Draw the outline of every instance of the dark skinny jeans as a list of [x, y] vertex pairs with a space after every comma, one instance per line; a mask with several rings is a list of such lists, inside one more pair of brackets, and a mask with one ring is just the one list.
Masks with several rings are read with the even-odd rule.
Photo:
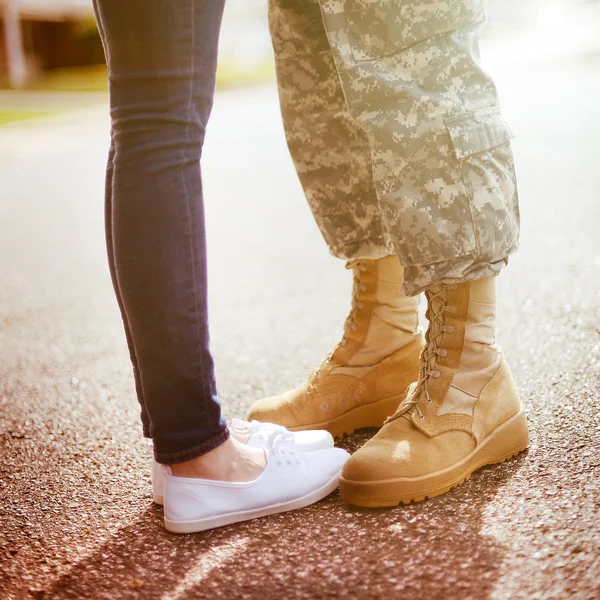
[[222, 414], [209, 343], [205, 223], [200, 162], [206, 127], [213, 103], [218, 43], [224, 0], [93, 0], [108, 65], [112, 130], [106, 182], [106, 238], [111, 276], [124, 323], [140, 404], [144, 434], [153, 439], [155, 456], [160, 463], [172, 464], [198, 457], [222, 444], [230, 435]]

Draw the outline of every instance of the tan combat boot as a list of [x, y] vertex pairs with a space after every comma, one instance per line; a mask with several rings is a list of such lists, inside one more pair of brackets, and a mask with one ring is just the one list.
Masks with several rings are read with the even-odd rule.
[[369, 507], [392, 506], [439, 495], [468, 479], [474, 470], [484, 465], [503, 462], [526, 448], [528, 444], [528, 431], [525, 413], [509, 370], [501, 352], [494, 346], [495, 314], [495, 278], [445, 286], [439, 285], [427, 290], [429, 327], [426, 335], [427, 345], [423, 352], [419, 381], [411, 385], [403, 402], [378, 433], [351, 457], [343, 469], [340, 486], [343, 499], [352, 504]]
[[378, 260], [359, 260], [348, 263], [347, 268], [353, 268], [354, 278], [352, 310], [345, 324], [343, 338], [317, 370], [298, 388], [280, 395], [259, 400], [251, 407], [248, 418], [280, 424], [293, 431], [315, 429], [325, 429], [335, 436], [342, 436], [362, 427], [381, 427], [385, 419], [395, 411], [409, 384], [419, 374], [419, 357], [424, 344], [423, 336], [418, 327], [418, 297], [406, 297], [400, 290], [403, 280], [403, 271], [396, 256], [389, 256]]

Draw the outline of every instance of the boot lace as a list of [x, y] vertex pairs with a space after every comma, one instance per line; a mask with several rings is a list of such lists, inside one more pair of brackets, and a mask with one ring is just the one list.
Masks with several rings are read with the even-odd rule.
[[453, 329], [451, 325], [445, 325], [445, 316], [447, 312], [456, 312], [456, 307], [448, 305], [448, 289], [455, 289], [455, 285], [439, 285], [427, 291], [428, 307], [426, 316], [429, 321], [429, 326], [426, 333], [426, 345], [421, 354], [421, 367], [418, 381], [410, 386], [405, 399], [400, 405], [396, 413], [387, 419], [386, 424], [407, 413], [414, 407], [420, 419], [424, 419], [424, 415], [419, 405], [419, 400], [423, 397], [428, 404], [432, 402], [429, 392], [429, 379], [440, 377], [440, 372], [435, 369], [438, 356], [445, 357], [448, 351], [439, 346], [444, 333], [452, 333]]
[[344, 333], [341, 340], [330, 352], [319, 367], [309, 373], [308, 389], [311, 390], [322, 369], [329, 364], [338, 349], [347, 345], [348, 341], [347, 337], [350, 331], [355, 331], [358, 327], [354, 320], [358, 311], [364, 308], [364, 303], [359, 298], [359, 293], [366, 291], [367, 287], [360, 279], [360, 273], [368, 271], [368, 266], [359, 260], [348, 261], [345, 268], [349, 270], [353, 270], [353, 288], [351, 305], [351, 309], [349, 314], [345, 321], [343, 329]]

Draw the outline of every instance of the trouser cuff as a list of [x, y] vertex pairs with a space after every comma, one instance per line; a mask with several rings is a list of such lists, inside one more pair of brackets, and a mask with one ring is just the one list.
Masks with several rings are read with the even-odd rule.
[[155, 458], [158, 463], [170, 465], [185, 462], [201, 456], [207, 453], [221, 445], [229, 439], [230, 435], [230, 431], [228, 427], [224, 427], [226, 428], [220, 433], [199, 445], [173, 453], [161, 452], [154, 444], [154, 454]]
[[410, 266], [404, 266], [404, 283], [401, 290], [407, 295], [413, 296], [436, 284], [442, 284], [460, 283], [498, 275], [501, 270], [508, 264], [508, 257], [492, 262], [476, 263], [473, 256], [464, 256], [448, 261], [444, 261], [427, 265]]
[[374, 240], [367, 238], [336, 247], [330, 246], [330, 253], [334, 256], [343, 260], [355, 260], [366, 259], [377, 260], [395, 253], [391, 243], [387, 244], [382, 240]]

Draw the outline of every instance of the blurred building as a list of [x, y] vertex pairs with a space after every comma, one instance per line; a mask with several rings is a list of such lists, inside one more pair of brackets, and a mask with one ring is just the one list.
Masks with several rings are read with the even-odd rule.
[[[102, 63], [104, 58], [101, 45], [93, 18], [92, 0], [0, 0], [0, 80], [7, 80], [12, 87], [21, 87], [46, 70]], [[220, 54], [223, 59], [240, 67], [259, 63], [271, 53], [266, 21], [267, 9], [267, 0], [227, 0], [223, 28], [221, 35]]]
[[0, 0], [0, 78], [7, 79], [13, 87], [20, 87], [43, 70], [61, 67], [77, 66], [102, 61], [102, 51], [93, 23], [93, 10], [91, 0]]
[[[0, 0], [0, 80], [8, 80], [13, 87], [20, 87], [44, 71], [50, 69], [103, 63], [103, 52], [94, 21], [92, 0]], [[267, 25], [267, 0], [227, 0], [220, 46], [220, 59], [229, 65], [234, 64], [240, 69], [251, 69], [270, 59], [271, 49]], [[600, 6], [599, 0], [489, 0], [490, 27], [509, 28], [528, 28], [544, 25], [562, 26], [587, 7]], [[582, 18], [589, 18], [586, 12]]]

